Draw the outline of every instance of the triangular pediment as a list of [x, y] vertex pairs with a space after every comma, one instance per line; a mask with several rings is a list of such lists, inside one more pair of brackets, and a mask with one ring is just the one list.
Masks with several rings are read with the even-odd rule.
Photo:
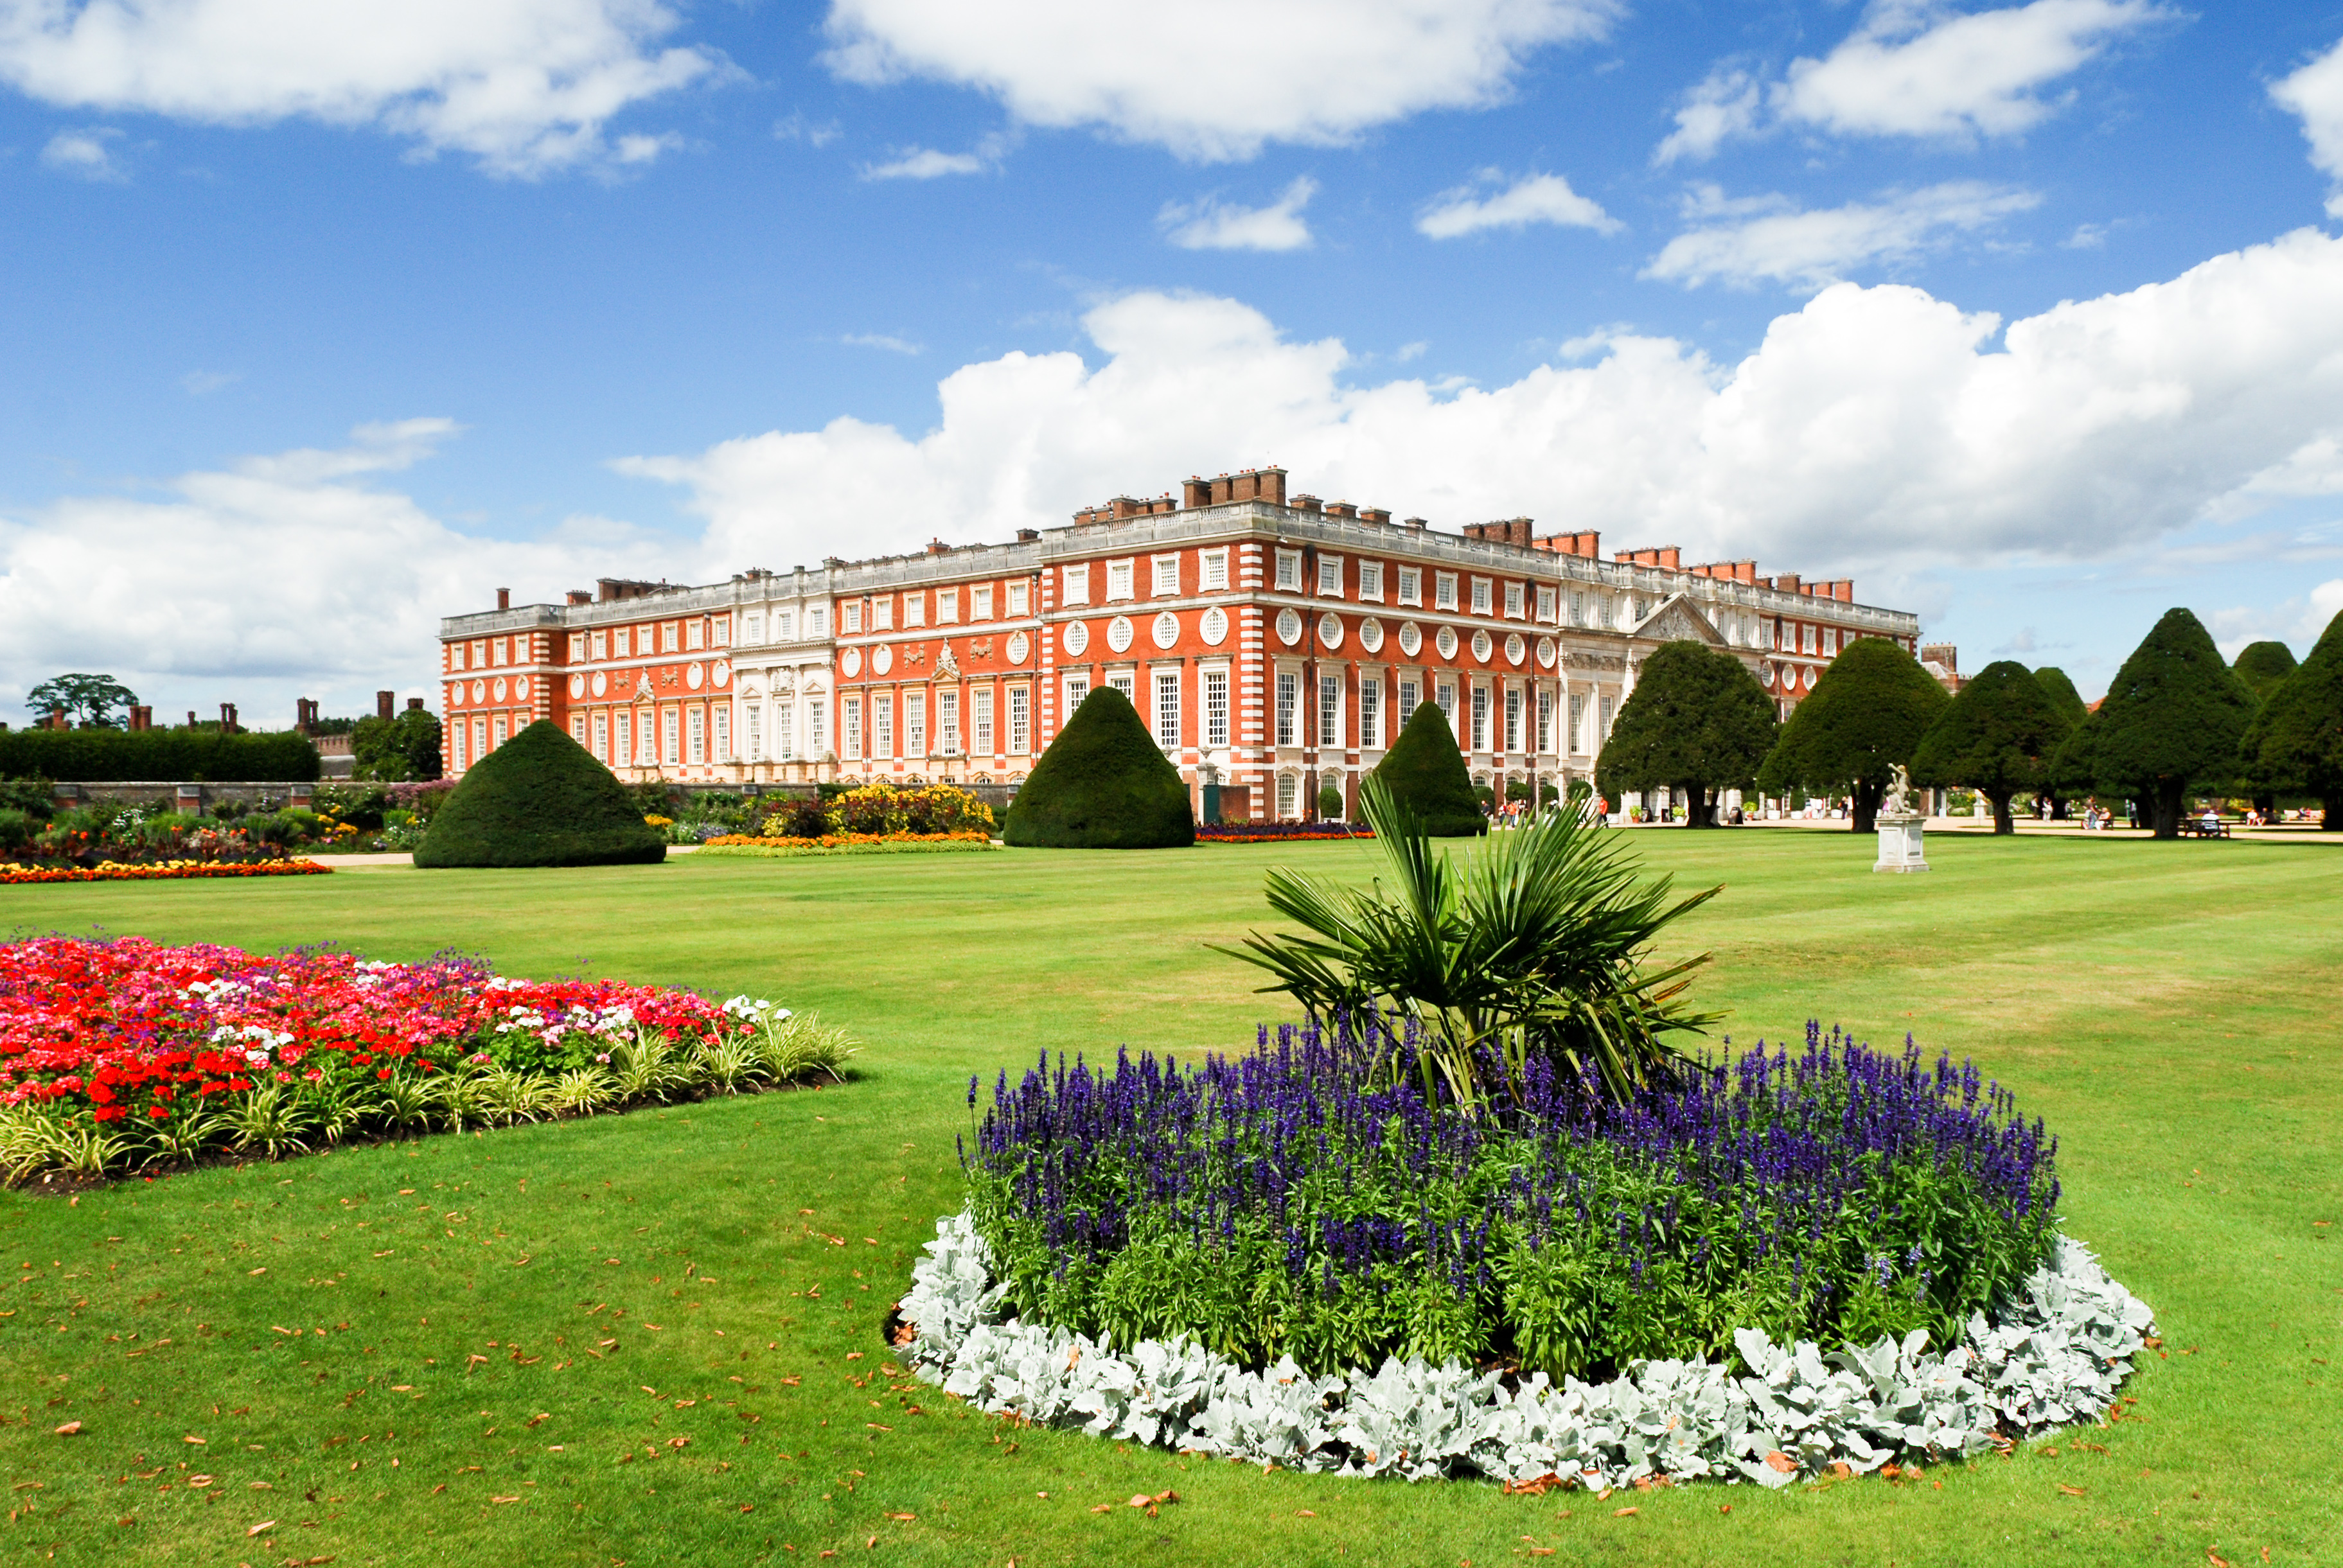
[[1662, 601], [1648, 616], [1633, 628], [1634, 636], [1658, 641], [1694, 640], [1714, 647], [1725, 647], [1725, 639], [1689, 597], [1680, 593]]

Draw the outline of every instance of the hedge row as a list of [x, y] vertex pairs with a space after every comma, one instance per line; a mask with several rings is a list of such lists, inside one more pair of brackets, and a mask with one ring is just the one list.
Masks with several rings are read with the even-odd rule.
[[0, 778], [36, 778], [75, 782], [166, 781], [313, 782], [321, 776], [318, 754], [307, 737], [293, 732], [222, 734], [202, 730], [160, 729], [135, 732], [93, 729], [28, 729], [0, 731]]

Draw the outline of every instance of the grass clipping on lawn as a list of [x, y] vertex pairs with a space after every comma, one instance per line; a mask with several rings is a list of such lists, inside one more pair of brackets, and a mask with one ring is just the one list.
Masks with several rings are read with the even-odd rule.
[[1121, 690], [1106, 685], [1091, 691], [1040, 760], [1010, 807], [1003, 837], [1010, 847], [1136, 849], [1192, 846], [1197, 836], [1187, 786]]
[[646, 823], [632, 797], [609, 771], [550, 720], [538, 720], [480, 759], [466, 774], [436, 815], [413, 859], [417, 867], [550, 867], [659, 863], [665, 859], [666, 846], [661, 834]]

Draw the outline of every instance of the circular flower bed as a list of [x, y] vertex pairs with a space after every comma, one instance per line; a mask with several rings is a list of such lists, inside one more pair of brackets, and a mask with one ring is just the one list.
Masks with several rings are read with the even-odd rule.
[[[1410, 1040], [1309, 1029], [1189, 1071], [1143, 1055], [1102, 1071], [1062, 1060], [999, 1085], [969, 1151], [970, 1212], [946, 1224], [901, 1312], [911, 1356], [956, 1392], [1041, 1419], [1085, 1419], [1189, 1446], [1356, 1470], [1438, 1473], [1461, 1465], [1522, 1481], [1585, 1461], [1598, 1473], [1742, 1474], [1774, 1481], [1828, 1462], [1875, 1467], [1900, 1452], [1969, 1452], [2000, 1432], [2102, 1407], [2152, 1319], [2055, 1229], [2054, 1142], [1971, 1069], [1810, 1033], [1802, 1052], [1759, 1050], [1619, 1103], [1534, 1063], [1516, 1097], [1470, 1115], [1423, 1085]], [[1656, 1407], [1688, 1401], [1664, 1442], [1600, 1436], [1603, 1421]]]

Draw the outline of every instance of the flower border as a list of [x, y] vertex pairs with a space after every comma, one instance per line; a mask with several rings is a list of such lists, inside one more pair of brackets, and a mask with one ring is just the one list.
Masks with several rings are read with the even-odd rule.
[[1745, 1377], [1718, 1362], [1652, 1360], [1601, 1385], [1391, 1358], [1377, 1371], [1312, 1376], [1290, 1361], [1250, 1371], [1188, 1339], [1141, 1341], [1121, 1352], [1111, 1342], [1003, 1316], [1007, 1288], [993, 1281], [988, 1248], [969, 1214], [941, 1217], [899, 1309], [895, 1341], [918, 1376], [984, 1410], [1122, 1441], [1348, 1476], [1402, 1475], [1412, 1481], [1477, 1474], [1517, 1489], [1576, 1484], [1594, 1490], [1704, 1478], [1777, 1488], [1805, 1476], [1900, 1471], [2009, 1446], [2016, 1436], [2097, 1416], [2115, 1404], [2134, 1355], [2157, 1344], [2153, 1311], [2104, 1271], [2088, 1250], [2066, 1237], [1995, 1322], [1973, 1315], [1963, 1344], [1931, 1353], [1925, 1332], [1830, 1353], [1805, 1340], [1785, 1350], [1754, 1329], [1735, 1334]]
[[303, 858], [244, 862], [176, 861], [146, 863], [129, 862], [106, 862], [95, 867], [46, 868], [0, 864], [0, 885], [65, 882], [270, 877], [332, 874], [334, 869]]

